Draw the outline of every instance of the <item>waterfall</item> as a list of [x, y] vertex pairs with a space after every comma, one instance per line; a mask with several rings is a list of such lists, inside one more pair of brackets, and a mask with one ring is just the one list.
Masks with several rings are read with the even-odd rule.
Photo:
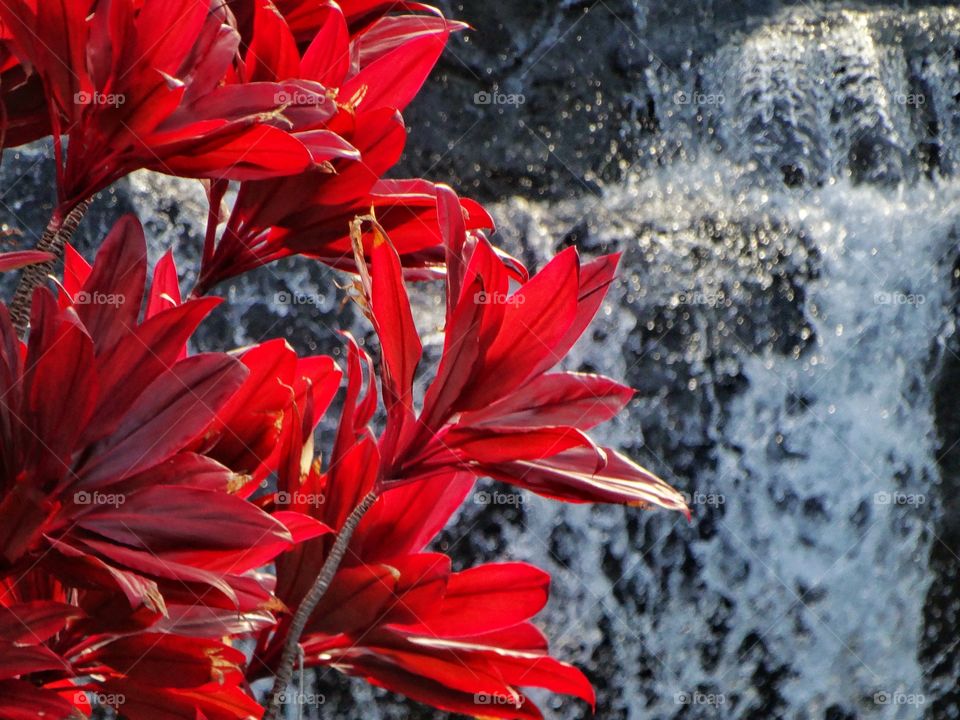
[[[618, 508], [570, 507], [528, 497], [517, 507], [468, 507], [445, 541], [470, 561], [496, 557], [526, 558], [554, 574], [554, 598], [544, 622], [560, 655], [582, 663], [599, 689], [603, 718], [958, 718], [956, 624], [960, 608], [956, 585], [960, 545], [946, 509], [953, 508], [950, 454], [958, 436], [950, 379], [960, 375], [954, 312], [960, 184], [956, 179], [960, 85], [960, 12], [954, 9], [815, 9], [805, 6], [740, 24], [710, 46], [687, 36], [686, 53], [655, 45], [658, 31], [646, 10], [634, 16], [642, 67], [626, 97], [640, 116], [616, 137], [622, 148], [632, 132], [634, 153], [620, 157], [619, 174], [583, 191], [581, 177], [540, 200], [516, 196], [496, 206], [501, 239], [535, 265], [565, 245], [576, 244], [588, 253], [623, 251], [622, 275], [590, 337], [581, 342], [569, 366], [624, 377], [640, 391], [627, 416], [609, 427], [605, 440], [628, 449], [687, 493], [694, 505], [694, 522]], [[562, 41], [563, 24], [548, 27], [539, 47]], [[555, 717], [581, 718], [581, 710], [562, 705]]]
[[[751, 188], [728, 159], [701, 157], [607, 191], [600, 205], [575, 201], [540, 206], [514, 200], [501, 210], [524, 240], [587, 219], [587, 245], [623, 251], [625, 271], [590, 339], [578, 346], [573, 366], [626, 377], [640, 392], [628, 416], [609, 430], [608, 440], [630, 449], [691, 497], [695, 521], [616, 508], [568, 507], [530, 498], [496, 548], [548, 568], [556, 579], [547, 627], [555, 629], [561, 655], [582, 658], [605, 693], [609, 717], [917, 717], [936, 703], [934, 668], [920, 663], [925, 599], [932, 581], [928, 559], [937, 539], [940, 502], [939, 436], [934, 408], [937, 374], [952, 337], [953, 267], [960, 214], [960, 183], [949, 179], [890, 188], [839, 181], [808, 190]], [[951, 633], [940, 645], [953, 653]], [[543, 244], [554, 248], [562, 235]]]

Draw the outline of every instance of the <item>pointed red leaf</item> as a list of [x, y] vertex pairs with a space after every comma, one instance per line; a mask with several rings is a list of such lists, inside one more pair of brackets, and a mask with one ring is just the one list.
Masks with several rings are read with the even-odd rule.
[[52, 261], [56, 258], [53, 255], [47, 252], [31, 250], [23, 251], [6, 252], [0, 253], [0, 272], [14, 270], [31, 265]]
[[78, 314], [100, 353], [111, 348], [118, 340], [135, 327], [144, 293], [146, 278], [146, 244], [142, 228], [135, 216], [125, 215], [113, 228], [101, 246], [91, 272], [82, 288], [73, 299]]
[[188, 444], [206, 428], [226, 401], [240, 388], [247, 371], [236, 359], [221, 355], [205, 354], [188, 358], [162, 374], [143, 391], [142, 400], [126, 414], [114, 433], [100, 444], [90, 459], [77, 472], [82, 485], [92, 487], [108, 479], [121, 479], [164, 461], [177, 450]]
[[632, 389], [603, 376], [583, 373], [553, 373], [533, 378], [516, 392], [485, 408], [463, 415], [459, 423], [468, 426], [522, 427], [557, 425], [566, 425], [585, 430], [611, 419], [625, 407], [634, 393]]
[[597, 454], [592, 448], [574, 448], [545, 459], [485, 464], [483, 470], [496, 478], [531, 490], [545, 496], [571, 502], [607, 502], [643, 506], [658, 506], [668, 509], [689, 513], [682, 495], [665, 482], [614, 450], [605, 447], [606, 463], [599, 471]]

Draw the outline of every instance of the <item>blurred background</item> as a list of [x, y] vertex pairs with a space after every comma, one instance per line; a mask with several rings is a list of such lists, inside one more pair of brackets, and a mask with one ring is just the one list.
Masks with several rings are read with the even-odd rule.
[[[565, 0], [437, 3], [475, 28], [457, 37], [408, 117], [408, 158], [394, 175], [427, 175], [487, 203], [500, 225], [497, 241], [535, 267], [564, 246], [577, 245], [585, 256], [623, 251], [622, 274], [598, 320], [570, 358], [570, 368], [607, 373], [639, 389], [629, 413], [603, 430], [603, 441], [618, 445], [688, 494], [694, 518], [619, 508], [558, 505], [483, 482], [439, 544], [462, 567], [493, 559], [529, 560], [553, 574], [553, 600], [538, 621], [552, 639], [554, 654], [583, 668], [599, 690], [597, 717], [606, 720], [725, 718], [827, 720], [960, 717], [959, 485], [960, 479], [960, 344], [956, 335], [960, 189], [960, 10], [948, 3], [870, 2], [826, 4], [772, 0]], [[282, 335], [303, 352], [336, 352], [334, 328], [346, 326], [362, 337], [369, 330], [333, 283], [335, 275], [304, 261], [289, 261], [221, 289], [233, 302], [206, 324], [202, 344], [217, 349]], [[139, 173], [100, 198], [83, 226], [83, 238], [99, 237], [121, 212], [135, 209], [161, 248], [176, 244], [186, 275], [199, 249], [205, 206], [197, 184]], [[28, 148], [6, 154], [0, 220], [27, 233], [40, 232], [51, 207], [51, 161], [45, 148]], [[323, 718], [448, 718], [326, 672], [315, 681], [326, 697]], [[418, 318], [437, 355], [441, 312], [434, 287], [418, 295]], [[549, 719], [588, 718], [584, 705], [553, 698], [542, 704]], [[290, 291], [317, 296], [307, 309], [274, 301]]]

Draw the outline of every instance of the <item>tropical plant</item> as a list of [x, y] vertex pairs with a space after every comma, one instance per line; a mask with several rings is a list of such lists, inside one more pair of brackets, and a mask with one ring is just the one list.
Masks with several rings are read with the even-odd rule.
[[[0, 717], [87, 718], [96, 706], [111, 707], [130, 720], [276, 719], [289, 699], [294, 664], [329, 667], [442, 709], [483, 717], [541, 718], [522, 688], [537, 687], [594, 702], [593, 688], [579, 670], [550, 656], [545, 638], [531, 621], [548, 599], [549, 576], [528, 564], [505, 561], [454, 572], [449, 557], [428, 548], [482, 476], [559, 500], [653, 506], [687, 512], [681, 494], [616, 450], [599, 446], [586, 433], [622, 410], [634, 392], [603, 376], [555, 370], [596, 314], [616, 273], [615, 255], [584, 261], [569, 248], [535, 274], [491, 243], [492, 219], [480, 205], [426, 179], [383, 179], [400, 158], [407, 136], [400, 113], [418, 92], [458, 24], [421, 3], [360, 0], [6, 0], [0, 4], [0, 143], [7, 148], [48, 138], [55, 148], [58, 201], [38, 247], [0, 254], [0, 272], [25, 268], [12, 302], [0, 305]], [[355, 278], [351, 292], [378, 338], [376, 359], [345, 334], [345, 369], [327, 356], [300, 357], [281, 339], [238, 350], [192, 354], [188, 340], [221, 300], [207, 294], [220, 282], [291, 254], [313, 258]], [[68, 242], [92, 199], [118, 179], [141, 168], [201, 180], [210, 205], [201, 265], [186, 298], [171, 254], [157, 262], [148, 288], [147, 241], [136, 217], [120, 219], [89, 265]], [[407, 285], [429, 279], [443, 281], [446, 312], [442, 356], [427, 369]], [[313, 433], [343, 384], [337, 433], [323, 460], [315, 451]], [[273, 688], [259, 699], [250, 688], [265, 679]]]

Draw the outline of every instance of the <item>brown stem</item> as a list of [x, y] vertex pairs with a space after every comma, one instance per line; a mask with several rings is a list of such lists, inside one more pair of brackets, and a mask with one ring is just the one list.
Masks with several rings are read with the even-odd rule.
[[[29, 322], [30, 312], [34, 290], [53, 272], [56, 260], [52, 260], [47, 262], [29, 266], [24, 269], [10, 307], [11, 318], [19, 336], [24, 338]], [[91, 198], [78, 204], [63, 217], [59, 208], [55, 210], [48, 224], [36, 246], [36, 250], [52, 253], [58, 261], [62, 256], [65, 244], [71, 239], [90, 204]]]
[[353, 534], [363, 517], [378, 498], [378, 490], [373, 490], [368, 494], [349, 516], [342, 527], [319, 575], [299, 606], [290, 624], [272, 689], [268, 698], [264, 720], [278, 720], [284, 692], [292, 680], [294, 663], [298, 655], [300, 638], [310, 617], [329, 587], [339, 567]]

